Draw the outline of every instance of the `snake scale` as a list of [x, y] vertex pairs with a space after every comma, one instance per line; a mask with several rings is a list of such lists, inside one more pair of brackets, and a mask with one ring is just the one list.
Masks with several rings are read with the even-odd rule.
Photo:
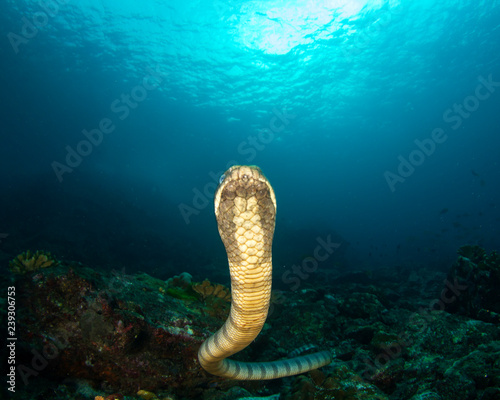
[[273, 379], [302, 373], [328, 364], [333, 360], [330, 351], [323, 351], [299, 357], [271, 362], [238, 362], [227, 358], [248, 346], [259, 334], [266, 320], [270, 303], [272, 279], [272, 243], [275, 225], [276, 209], [276, 201], [273, 188], [257, 166], [232, 166], [222, 177], [215, 195], [215, 211], [220, 235], [226, 250], [230, 269], [232, 301], [229, 317], [221, 328], [204, 342], [198, 352], [199, 362], [204, 369], [212, 374], [233, 379], [248, 380]]

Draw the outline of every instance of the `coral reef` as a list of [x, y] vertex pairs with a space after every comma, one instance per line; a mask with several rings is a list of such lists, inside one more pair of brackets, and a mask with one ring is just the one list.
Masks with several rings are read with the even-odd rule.
[[482, 248], [480, 246], [474, 245], [465, 245], [460, 248], [457, 252], [461, 257], [466, 258], [473, 262], [473, 263], [477, 264], [483, 260], [486, 255], [486, 251]]
[[[31, 294], [22, 298], [19, 305], [25, 310], [17, 323], [23, 327], [21, 340], [25, 343], [19, 363], [27, 366], [31, 365], [32, 349], [57, 348], [57, 357], [53, 357], [42, 372], [44, 376], [54, 379], [82, 379], [92, 384], [95, 388], [125, 395], [135, 393], [145, 387], [155, 393], [175, 390], [179, 393], [194, 393], [203, 391], [198, 385], [207, 380], [197, 361], [197, 348], [223, 322], [206, 315], [205, 306], [202, 302], [185, 302], [162, 293], [157, 289], [166, 283], [143, 274], [135, 276], [103, 273], [79, 266], [62, 266], [41, 270], [25, 275], [17, 281], [18, 292]], [[21, 380], [27, 383], [40, 373], [28, 367], [20, 372]]]
[[197, 293], [204, 304], [204, 308], [206, 313], [211, 316], [218, 319], [224, 320], [227, 316], [229, 312], [229, 307], [231, 299], [231, 295], [229, 289], [220, 284], [214, 284], [207, 280], [200, 283], [193, 283], [191, 287], [193, 291]]
[[231, 295], [229, 289], [222, 285], [218, 284], [212, 284], [209, 280], [205, 280], [201, 283], [196, 283], [192, 284], [193, 290], [200, 294], [202, 299], [205, 300], [210, 297], [216, 297], [222, 299], [226, 301], [231, 301]]
[[186, 272], [184, 272], [180, 274], [170, 278], [166, 281], [167, 286], [179, 287], [184, 288], [191, 286], [192, 282], [192, 275]]
[[158, 397], [154, 393], [147, 391], [143, 390], [139, 390], [137, 393], [138, 396], [145, 400], [158, 400]]
[[296, 378], [290, 392], [283, 397], [284, 400], [328, 400], [332, 399], [341, 400], [388, 400], [388, 397], [371, 385], [364, 381], [354, 372], [345, 366], [337, 366], [330, 373], [326, 374], [318, 370], [313, 370], [306, 375], [302, 375]]
[[[438, 386], [443, 391], [447, 391], [448, 395], [458, 399], [473, 398], [477, 388], [486, 392], [482, 397], [492, 399], [497, 398], [500, 393], [500, 342], [488, 343], [490, 344], [480, 345], [473, 351], [455, 363], [445, 371], [443, 378]], [[495, 393], [494, 397], [490, 396]]]
[[138, 396], [145, 400], [172, 400], [172, 397], [165, 397], [161, 399], [155, 394], [155, 393], [144, 390], [139, 390], [137, 393]]
[[9, 262], [9, 266], [11, 271], [18, 274], [24, 274], [28, 272], [32, 272], [36, 270], [53, 266], [57, 266], [59, 262], [55, 259], [52, 256], [49, 252], [37, 251], [33, 253], [29, 250], [16, 256], [13, 260]]
[[318, 271], [318, 280], [304, 282], [300, 292], [285, 291], [274, 296], [268, 319], [261, 333], [252, 345], [237, 355], [240, 361], [262, 361], [283, 358], [305, 343], [316, 343], [318, 347], [332, 349], [335, 361], [329, 366], [303, 375], [263, 382], [232, 381], [208, 375], [198, 366], [197, 351], [202, 342], [222, 325], [229, 311], [229, 289], [209, 281], [193, 283], [189, 274], [182, 274], [164, 281], [145, 274], [126, 275], [115, 271], [97, 271], [76, 263], [62, 264], [10, 276], [16, 288], [19, 332], [17, 350], [18, 380], [35, 394], [30, 397], [20, 392], [18, 399], [52, 398], [83, 399], [123, 400], [136, 399], [166, 399], [233, 400], [263, 398], [279, 394], [281, 399], [393, 399], [410, 400], [437, 399], [441, 400], [474, 399], [488, 400], [500, 398], [500, 322], [494, 318], [498, 309], [498, 253], [485, 253], [479, 247], [462, 248], [448, 274], [431, 269], [409, 270], [399, 269], [397, 274], [390, 268], [371, 271], [369, 275], [350, 272], [343, 275], [326, 269]]
[[487, 322], [500, 322], [500, 297], [497, 290], [500, 286], [500, 254], [494, 251], [489, 254], [479, 246], [463, 246], [458, 251], [459, 257], [451, 269], [448, 275], [448, 280], [454, 289], [452, 296], [456, 296], [457, 301], [454, 301], [450, 306], [449, 310], [452, 312], [458, 312], [464, 315]]

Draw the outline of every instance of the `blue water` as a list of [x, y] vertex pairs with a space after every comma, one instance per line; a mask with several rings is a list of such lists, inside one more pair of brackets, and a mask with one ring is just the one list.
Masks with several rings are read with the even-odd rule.
[[217, 234], [212, 204], [217, 178], [232, 164], [258, 164], [275, 188], [278, 204], [278, 223], [275, 241], [275, 269], [286, 268], [314, 251], [316, 239], [330, 236], [341, 243], [337, 258], [325, 261], [322, 267], [349, 270], [399, 265], [410, 268], [430, 265], [447, 270], [461, 244], [476, 244], [498, 251], [500, 218], [499, 182], [500, 130], [500, 1], [247, 1], [139, 1], [57, 0], [37, 1], [5, 0], [0, 7], [1, 45], [1, 114], [2, 249], [9, 257], [29, 248], [46, 248], [67, 258], [95, 264], [146, 270], [165, 277], [187, 270], [201, 278], [213, 274], [213, 267], [224, 262], [224, 251]]

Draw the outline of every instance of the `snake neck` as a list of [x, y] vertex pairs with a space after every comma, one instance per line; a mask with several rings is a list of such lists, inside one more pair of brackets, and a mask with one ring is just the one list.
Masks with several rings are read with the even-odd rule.
[[231, 315], [235, 324], [242, 329], [249, 329], [254, 326], [258, 333], [264, 324], [267, 316], [270, 302], [271, 290], [272, 283], [271, 282], [272, 267], [271, 261], [258, 264], [255, 268], [231, 266], [231, 294], [232, 298], [231, 311]]

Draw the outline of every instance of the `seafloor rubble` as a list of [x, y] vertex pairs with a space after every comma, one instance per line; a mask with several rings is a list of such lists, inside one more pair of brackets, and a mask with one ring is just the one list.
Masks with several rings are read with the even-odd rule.
[[[233, 381], [212, 376], [201, 369], [197, 360], [197, 351], [202, 341], [220, 327], [227, 316], [230, 304], [228, 288], [208, 281], [193, 283], [188, 274], [182, 274], [165, 282], [144, 274], [126, 275], [122, 273], [97, 271], [77, 263], [47, 262], [50, 257], [42, 252], [25, 253], [13, 262], [9, 285], [16, 287], [18, 339], [16, 351], [17, 385], [13, 398], [31, 399], [222, 399], [269, 398], [289, 400], [316, 399], [410, 399], [415, 400], [500, 399], [500, 295], [500, 257], [494, 252], [489, 254], [474, 245], [460, 248], [457, 260], [448, 273], [426, 270], [383, 269], [334, 276], [330, 271], [318, 271], [316, 280], [304, 281], [299, 292], [274, 292], [270, 315], [263, 331], [252, 345], [234, 358], [246, 361], [279, 359], [305, 344], [331, 349], [335, 355], [332, 365], [303, 375], [270, 381], [252, 382]], [[2, 305], [2, 320], [6, 319], [6, 306]]]

